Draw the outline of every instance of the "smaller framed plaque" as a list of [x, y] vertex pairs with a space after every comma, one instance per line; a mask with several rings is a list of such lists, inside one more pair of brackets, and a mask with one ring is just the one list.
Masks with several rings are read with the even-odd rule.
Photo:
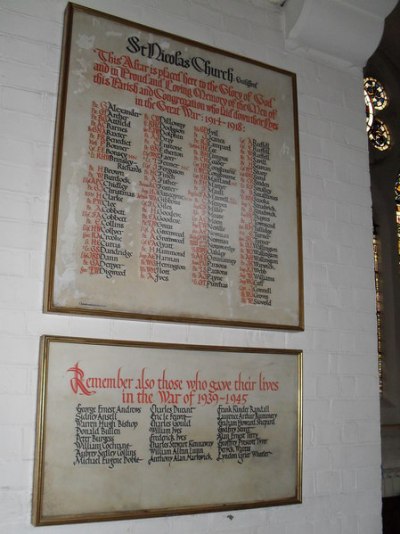
[[302, 457], [302, 353], [294, 350], [225, 348], [202, 346], [154, 344], [44, 336], [41, 341], [32, 522], [36, 525], [97, 521], [196, 513], [297, 503], [301, 503]]

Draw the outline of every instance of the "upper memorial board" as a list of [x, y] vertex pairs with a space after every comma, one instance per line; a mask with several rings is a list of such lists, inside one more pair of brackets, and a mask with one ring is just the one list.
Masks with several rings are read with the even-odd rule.
[[303, 329], [303, 300], [300, 191], [296, 80], [292, 73], [69, 3], [66, 14], [52, 186], [46, 277], [45, 311], [266, 328]]

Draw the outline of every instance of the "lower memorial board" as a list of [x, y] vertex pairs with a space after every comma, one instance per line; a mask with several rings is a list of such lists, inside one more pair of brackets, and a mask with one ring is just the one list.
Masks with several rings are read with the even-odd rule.
[[301, 502], [302, 436], [302, 355], [300, 351], [288, 350], [179, 345], [43, 336], [41, 341], [33, 506], [32, 520], [35, 525], [109, 520], [207, 512]]

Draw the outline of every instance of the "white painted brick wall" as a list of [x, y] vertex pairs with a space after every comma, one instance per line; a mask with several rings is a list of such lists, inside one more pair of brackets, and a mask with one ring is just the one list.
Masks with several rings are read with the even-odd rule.
[[280, 9], [267, 6], [265, 0], [129, 0], [81, 0], [83, 4], [296, 72], [298, 77], [304, 243], [305, 332], [294, 333], [169, 324], [48, 315], [42, 315], [42, 290], [53, 136], [63, 14], [67, 0], [0, 0], [0, 411], [0, 533], [31, 534], [30, 517], [38, 351], [40, 334], [51, 334], [174, 342], [226, 345], [299, 348], [304, 350], [304, 497], [302, 505], [231, 512], [232, 519], [225, 513], [45, 528], [47, 532], [162, 534], [360, 534], [380, 534], [380, 446], [370, 200], [367, 145], [364, 127], [361, 72], [345, 72], [285, 50]]

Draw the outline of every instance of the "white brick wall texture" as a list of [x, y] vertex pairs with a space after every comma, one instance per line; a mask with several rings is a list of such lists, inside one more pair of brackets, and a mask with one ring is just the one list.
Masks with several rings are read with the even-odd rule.
[[367, 145], [362, 94], [362, 73], [325, 65], [284, 48], [281, 11], [262, 0], [84, 0], [80, 3], [286, 69], [298, 74], [304, 249], [305, 331], [296, 333], [74, 317], [46, 315], [41, 312], [52, 150], [63, 17], [66, 0], [0, 0], [0, 437], [0, 534], [23, 534], [35, 531], [30, 522], [38, 351], [40, 335], [47, 334], [192, 343], [264, 347], [295, 348], [304, 350], [304, 457], [303, 504], [297, 505], [189, 516], [54, 527], [46, 527], [46, 533], [219, 534], [374, 534], [381, 532], [380, 506], [381, 502], [379, 408], [377, 381], [376, 337], [371, 236], [372, 227]]

